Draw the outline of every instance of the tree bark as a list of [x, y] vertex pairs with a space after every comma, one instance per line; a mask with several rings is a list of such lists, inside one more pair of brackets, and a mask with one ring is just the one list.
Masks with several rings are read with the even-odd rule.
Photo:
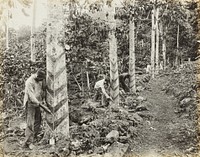
[[159, 16], [159, 8], [156, 8], [156, 74], [160, 73], [159, 72], [159, 18], [158, 20]]
[[160, 33], [162, 45], [162, 55], [163, 61], [162, 59], [163, 63], [163, 69], [164, 67], [164, 57], [165, 59], [164, 55], [163, 51], [164, 53], [163, 48], [164, 34], [163, 22], [161, 20], [160, 23]]
[[155, 68], [155, 6], [152, 11], [152, 23], [151, 38], [151, 72], [152, 78], [154, 78]]
[[7, 3], [7, 18], [6, 31], [6, 48], [8, 51], [9, 47], [9, 7]]
[[113, 101], [110, 101], [112, 107], [115, 107], [119, 105], [119, 76], [118, 71], [117, 54], [117, 40], [115, 36], [116, 24], [116, 22], [114, 18], [115, 12], [115, 2], [113, 1], [112, 0], [111, 4], [110, 8], [109, 6], [108, 19], [110, 23], [109, 40], [109, 51], [110, 69], [110, 95]]
[[130, 19], [129, 26], [129, 69], [130, 81], [129, 83], [130, 91], [132, 94], [136, 93], [136, 83], [135, 68], [135, 27], [134, 18], [132, 19]]
[[55, 134], [61, 136], [69, 138], [69, 115], [68, 102], [67, 79], [67, 74], [65, 58], [65, 53], [63, 48], [61, 44], [62, 40], [64, 37], [64, 15], [62, 1], [60, 0], [59, 1], [55, 0], [49, 0], [47, 1], [48, 5], [48, 10], [47, 37], [47, 57], [46, 61], [47, 65], [47, 100], [49, 108], [54, 115], [54, 116], [46, 114], [46, 120], [49, 131], [51, 136], [55, 136]]
[[36, 10], [37, 0], [33, 0], [32, 17], [31, 33], [31, 61], [34, 62], [36, 61], [36, 57], [35, 42], [35, 26], [36, 14]]
[[166, 57], [167, 53], [166, 55], [167, 50], [166, 45], [166, 41], [167, 29], [167, 25], [164, 30], [164, 34], [163, 45], [163, 54], [164, 64], [163, 62], [164, 66], [164, 70], [165, 68], [166, 70], [167, 62], [166, 59], [167, 61]]
[[165, 71], [166, 67], [166, 34], [167, 26], [164, 27], [162, 21], [160, 26], [161, 26], [160, 30], [161, 29], [162, 45], [162, 49], [163, 63], [163, 68]]

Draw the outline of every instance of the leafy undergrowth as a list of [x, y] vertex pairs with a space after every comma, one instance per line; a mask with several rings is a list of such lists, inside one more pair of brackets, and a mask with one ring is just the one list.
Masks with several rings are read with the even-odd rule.
[[[168, 74], [167, 78], [167, 82], [163, 85], [163, 91], [170, 96], [172, 96], [177, 99], [176, 103], [174, 105], [174, 112], [181, 121], [182, 125], [177, 125], [176, 123], [173, 127], [177, 130], [176, 134], [172, 131], [168, 136], [168, 138], [174, 141], [174, 142], [177, 146], [190, 152], [197, 152], [198, 150], [197, 141], [198, 143], [198, 129], [197, 125], [198, 123], [198, 119], [197, 108], [198, 104], [197, 87], [198, 87], [196, 75], [196, 67], [195, 63], [187, 63], [181, 68], [175, 70]], [[190, 148], [185, 149], [187, 145], [190, 145]]]
[[167, 76], [168, 80], [163, 87], [163, 89], [166, 93], [166, 94], [174, 96], [177, 100], [178, 98], [178, 102], [176, 105], [177, 109], [176, 112], [181, 116], [187, 114], [191, 119], [195, 119], [196, 115], [195, 111], [197, 107], [197, 89], [198, 85], [197, 84], [197, 80], [195, 72], [195, 64], [189, 63], [191, 64], [185, 64], [183, 67], [173, 71]]
[[[147, 110], [147, 106], [148, 102], [144, 98], [140, 96], [134, 97], [136, 98], [129, 97], [123, 105], [123, 106], [117, 108], [101, 107], [99, 102], [94, 102], [90, 99], [81, 104], [70, 105], [70, 141], [62, 138], [64, 137], [57, 137], [56, 142], [55, 149], [51, 147], [48, 143], [48, 139], [44, 139], [42, 144], [37, 144], [36, 150], [41, 151], [49, 151], [55, 152], [59, 154], [67, 153], [72, 155], [87, 154], [104, 154], [110, 146], [117, 142], [123, 144], [127, 144], [130, 139], [138, 135], [137, 125], [142, 125], [143, 118], [151, 118], [150, 114]], [[5, 129], [5, 134], [6, 138], [4, 142], [5, 149], [6, 153], [12, 154], [9, 151], [20, 151], [20, 147], [22, 146], [24, 138], [24, 130], [25, 128], [23, 119], [18, 117], [21, 115], [12, 115], [12, 118], [17, 117], [14, 119], [9, 119], [9, 117], [4, 117], [4, 120], [8, 122], [8, 124]], [[12, 149], [6, 146], [12, 145]], [[46, 140], [47, 143], [43, 143]], [[43, 126], [44, 131], [45, 126]]]

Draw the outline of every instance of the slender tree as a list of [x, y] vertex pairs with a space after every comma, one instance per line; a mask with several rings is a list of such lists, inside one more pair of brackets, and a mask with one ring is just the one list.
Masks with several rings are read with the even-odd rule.
[[[24, 10], [24, 8], [30, 7], [31, 1], [29, 0], [4, 0], [6, 1], [1, 1], [1, 7], [2, 5], [1, 9], [2, 9], [0, 12], [1, 21], [2, 19], [3, 18], [3, 22], [5, 18], [6, 19], [4, 23], [5, 27], [6, 39], [6, 47], [8, 50], [9, 46], [9, 25], [12, 15], [13, 17], [12, 13], [12, 9], [17, 7], [16, 3], [21, 3], [19, 4], [23, 7], [22, 12], [25, 16], [29, 16], [28, 15]], [[3, 16], [6, 15], [6, 17], [2, 17]]]
[[161, 34], [162, 46], [162, 50], [163, 64], [163, 69], [167, 68], [166, 67], [166, 34], [167, 26], [164, 27], [163, 24], [163, 22], [160, 23]]
[[152, 23], [151, 38], [151, 72], [152, 78], [154, 78], [155, 70], [155, 4], [154, 7], [152, 11]]
[[63, 135], [68, 138], [69, 136], [69, 115], [68, 102], [67, 79], [67, 74], [65, 57], [65, 53], [62, 45], [64, 36], [64, 14], [62, 0], [56, 1], [58, 0], [49, 0], [47, 1], [48, 7], [48, 13], [47, 18], [48, 16], [47, 31], [47, 57], [46, 61], [47, 65], [47, 103], [49, 108], [53, 114], [54, 115], [51, 115], [47, 114], [46, 119], [50, 133], [51, 136], [55, 135]]
[[155, 24], [156, 30], [156, 57], [155, 55], [156, 59], [156, 70], [155, 71], [157, 75], [159, 71], [159, 18], [158, 20], [159, 16], [159, 9], [157, 6], [156, 11], [156, 20]]
[[35, 36], [34, 38], [35, 28], [36, 14], [36, 10], [37, 0], [33, 0], [32, 14], [32, 18], [31, 33], [31, 61], [34, 62], [36, 61], [36, 57], [35, 42]]
[[[136, 93], [136, 83], [135, 68], [135, 25], [134, 16], [130, 18], [129, 23], [129, 69], [130, 81], [130, 85], [129, 83], [131, 93]], [[134, 5], [135, 1], [135, 0], [133, 2], [133, 8], [135, 4]]]
[[109, 39], [109, 51], [110, 69], [110, 94], [113, 101], [111, 101], [111, 106], [118, 106], [119, 104], [119, 76], [118, 71], [117, 54], [117, 40], [115, 36], [116, 24], [115, 17], [114, 19], [115, 11], [115, 0], [111, 1], [113, 2], [110, 2], [109, 6], [108, 19], [110, 24]]
[[7, 20], [6, 24], [7, 22], [6, 29], [6, 49], [9, 49], [9, 7], [7, 4], [7, 18], [6, 22]]

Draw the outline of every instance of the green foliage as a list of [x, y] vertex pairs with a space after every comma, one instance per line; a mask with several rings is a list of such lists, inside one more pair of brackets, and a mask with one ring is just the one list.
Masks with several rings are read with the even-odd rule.
[[[26, 79], [39, 68], [45, 69], [46, 64], [45, 63], [45, 44], [41, 42], [42, 39], [46, 40], [43, 36], [43, 32], [38, 32], [36, 40], [37, 41], [36, 46], [37, 58], [37, 62], [33, 64], [30, 60], [30, 36], [29, 36], [25, 33], [22, 32], [25, 31], [29, 32], [28, 29], [21, 29], [17, 32], [11, 29], [9, 32], [9, 47], [10, 47], [7, 51], [5, 48], [1, 47], [2, 51], [1, 58], [2, 60], [1, 65], [2, 69], [1, 88], [5, 90], [1, 91], [1, 95], [2, 99], [7, 106], [4, 106], [7, 108], [14, 107], [13, 105], [15, 104], [20, 106], [23, 101], [24, 91], [23, 91]], [[19, 39], [18, 37], [17, 33], [18, 35], [19, 33]]]
[[[65, 40], [64, 42], [69, 45], [70, 45], [71, 49], [71, 50], [67, 52], [66, 57], [67, 55], [67, 59], [70, 64], [75, 64], [80, 62], [84, 63], [84, 62], [88, 61], [93, 65], [100, 65], [104, 66], [105, 62], [108, 62], [108, 43], [107, 39], [108, 35], [108, 26], [103, 22], [99, 20], [94, 20], [89, 16], [85, 14], [81, 15], [79, 15], [74, 18], [69, 22], [66, 23], [65, 28]], [[101, 69], [102, 67], [98, 66], [97, 68]]]
[[[116, 32], [118, 47], [119, 64], [122, 65], [121, 63], [127, 63], [128, 60], [129, 48], [128, 39], [129, 41], [129, 31], [128, 24], [130, 19], [134, 16], [136, 28], [136, 66], [145, 66], [150, 60], [150, 52], [151, 32], [151, 10], [155, 7], [160, 7], [160, 13], [159, 20], [163, 22], [164, 25], [168, 27], [166, 36], [167, 38], [167, 57], [172, 57], [172, 62], [174, 57], [176, 49], [176, 43], [177, 25], [180, 24], [180, 41], [179, 45], [181, 53], [184, 58], [191, 56], [191, 58], [195, 58], [196, 40], [195, 35], [197, 32], [196, 22], [195, 4], [189, 3], [187, 5], [183, 5], [182, 3], [169, 0], [158, 2], [154, 4], [152, 1], [145, 0], [147, 1], [137, 1], [134, 6], [130, 3], [128, 1], [123, 3], [123, 7], [116, 8], [116, 13], [115, 17], [118, 21]], [[108, 24], [109, 26], [109, 22], [104, 21], [100, 19], [96, 19], [80, 13], [79, 15], [75, 15], [74, 18], [68, 26], [70, 31], [66, 35], [70, 35], [69, 39], [67, 36], [67, 43], [73, 45], [72, 50], [69, 55], [74, 56], [76, 61], [83, 61], [87, 58], [94, 61], [98, 60], [98, 61], [102, 62], [102, 52], [106, 52], [108, 48], [108, 44], [106, 40], [107, 35], [102, 35], [105, 30], [105, 34], [107, 34], [109, 30]], [[89, 5], [92, 12], [103, 12], [101, 2]], [[127, 71], [128, 65], [120, 67], [121, 71]], [[99, 43], [102, 47], [106, 47], [105, 50], [99, 48]], [[105, 40], [103, 44], [101, 42], [102, 39]], [[99, 23], [96, 26], [95, 23]], [[160, 53], [161, 51], [161, 45], [160, 47]], [[94, 55], [96, 57], [91, 57]]]
[[175, 54], [177, 41], [176, 42], [177, 36], [177, 28], [178, 24], [180, 26], [179, 45], [179, 53], [178, 55], [183, 57], [183, 60], [189, 58], [187, 57], [194, 59], [196, 56], [197, 44], [196, 40], [197, 28], [197, 13], [194, 7], [192, 10], [187, 9], [189, 8], [190, 4], [191, 5], [195, 7], [195, 5], [191, 4], [194, 2], [189, 3], [188, 5], [184, 6], [179, 3], [174, 2], [170, 2], [169, 4], [168, 2], [168, 8], [164, 10], [161, 19], [168, 28], [167, 33], [167, 41], [168, 45], [167, 47], [168, 51], [173, 53], [168, 53], [168, 57], [170, 57], [173, 59], [175, 58]]

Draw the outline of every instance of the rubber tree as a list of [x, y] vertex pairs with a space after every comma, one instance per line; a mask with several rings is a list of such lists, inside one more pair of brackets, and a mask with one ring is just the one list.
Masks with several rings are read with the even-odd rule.
[[68, 102], [67, 79], [67, 74], [65, 57], [65, 53], [63, 48], [64, 30], [64, 19], [63, 0], [47, 0], [47, 7], [48, 11], [47, 16], [48, 20], [47, 25], [47, 36], [46, 40], [47, 44], [47, 51], [46, 49], [47, 54], [46, 58], [47, 70], [47, 78], [46, 82], [47, 86], [47, 104], [53, 115], [49, 114], [46, 114], [47, 127], [49, 134], [52, 138], [57, 135], [69, 138], [69, 115]]
[[[167, 48], [172, 50], [167, 53], [168, 59], [170, 56], [170, 62], [173, 63], [173, 66], [177, 66], [180, 62], [180, 59], [182, 59], [183, 55], [180, 50], [180, 47], [184, 47], [186, 45], [183, 45], [183, 40], [181, 41], [178, 39], [184, 36], [181, 36], [185, 33], [192, 34], [192, 32], [189, 32], [193, 29], [190, 29], [191, 25], [189, 21], [188, 20], [188, 11], [189, 11], [185, 5], [180, 1], [164, 1], [166, 7], [164, 8], [166, 9], [162, 8], [165, 10], [161, 18], [161, 19], [163, 23], [163, 32], [165, 37], [166, 35], [165, 31], [166, 32], [171, 36], [166, 36], [172, 40], [167, 40], [167, 41], [169, 44]], [[166, 42], [165, 38], [163, 42]], [[187, 31], [182, 31], [182, 30], [186, 30]], [[166, 49], [166, 45], [165, 48], [162, 50]], [[188, 42], [186, 41], [185, 41], [186, 43]]]
[[6, 20], [7, 18], [6, 22], [7, 20], [6, 31], [6, 49], [9, 49], [9, 14], [10, 10], [9, 12], [10, 9], [8, 5], [7, 6], [7, 16]]
[[36, 61], [36, 57], [35, 42], [35, 36], [34, 38], [35, 28], [36, 16], [36, 12], [37, 0], [33, 0], [32, 14], [32, 18], [31, 33], [31, 61], [34, 62]]
[[111, 106], [118, 106], [119, 104], [119, 77], [118, 70], [117, 53], [117, 40], [115, 36], [116, 26], [116, 22], [114, 17], [115, 15], [115, 0], [114, 0], [110, 2], [109, 6], [108, 19], [110, 27], [109, 36], [109, 53], [110, 71], [110, 95], [113, 101], [109, 101], [111, 102]]
[[160, 25], [160, 31], [161, 39], [162, 45], [161, 43], [162, 49], [161, 47], [162, 51], [162, 55], [163, 65], [163, 69], [166, 69], [167, 64], [169, 64], [169, 57], [167, 59], [167, 55], [169, 56], [170, 54], [167, 54], [167, 38], [168, 29], [171, 25], [171, 19], [169, 17], [171, 14], [171, 9], [172, 9], [170, 5], [171, 5], [171, 1], [170, 3], [166, 1], [162, 1], [162, 6], [160, 6], [160, 15], [161, 13], [159, 21]]
[[155, 27], [156, 31], [156, 50], [155, 55], [156, 53], [155, 57], [156, 61], [155, 59], [156, 63], [155, 61], [156, 65], [156, 68], [155, 73], [158, 74], [159, 72], [159, 9], [157, 6], [156, 11], [156, 16], [155, 20], [156, 18], [155, 25], [156, 29]]
[[163, 64], [163, 69], [166, 69], [166, 36], [167, 26], [163, 26], [163, 22], [161, 20], [160, 24], [161, 38], [162, 46], [162, 50]]
[[156, 13], [155, 9], [155, 5], [154, 4], [152, 11], [152, 15], [151, 13], [152, 17], [151, 15], [152, 22], [151, 37], [151, 73], [153, 79], [155, 76], [155, 30], [156, 32], [155, 23], [155, 13]]
[[175, 66], [178, 66], [179, 62], [179, 24], [177, 24], [177, 33], [176, 46], [176, 51], [175, 62]]
[[[130, 17], [129, 24], [129, 72], [130, 78], [129, 85], [131, 93], [136, 93], [136, 82], [135, 67], [135, 24], [134, 15]], [[134, 0], [132, 4], [133, 4], [133, 8], [135, 5], [135, 0]]]
[[[19, 5], [23, 7], [22, 12], [25, 16], [29, 15], [24, 11], [24, 8], [26, 8], [30, 7], [31, 1], [29, 0], [20, 0], [14, 1], [16, 0], [9, 0], [5, 1], [0, 1], [1, 5], [1, 9], [0, 13], [1, 21], [2, 19], [3, 18], [7, 19], [5, 21], [7, 22], [4, 22], [5, 26], [6, 40], [6, 48], [9, 49], [9, 27], [10, 19], [11, 19], [13, 15], [12, 14], [12, 9], [17, 7], [16, 3], [17, 3], [21, 4]], [[6, 17], [1, 17], [5, 15]]]

